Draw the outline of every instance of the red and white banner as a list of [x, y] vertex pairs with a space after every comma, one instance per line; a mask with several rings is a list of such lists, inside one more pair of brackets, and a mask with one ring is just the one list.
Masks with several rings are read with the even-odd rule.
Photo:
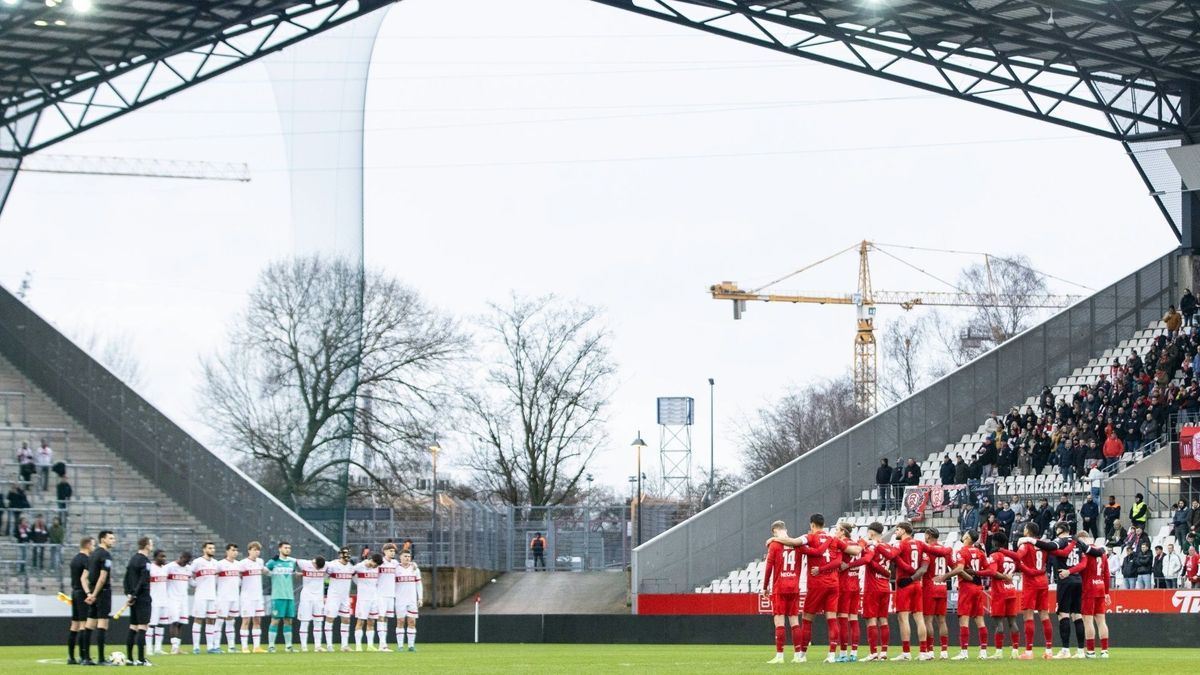
[[1180, 440], [1177, 447], [1177, 463], [1179, 472], [1195, 472], [1200, 473], [1200, 426], [1192, 425], [1184, 425], [1180, 431]]

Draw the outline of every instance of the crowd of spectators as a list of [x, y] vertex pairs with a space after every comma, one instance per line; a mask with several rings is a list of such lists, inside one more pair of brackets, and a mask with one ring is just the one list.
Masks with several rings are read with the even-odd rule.
[[[7, 492], [0, 494], [0, 536], [9, 537], [17, 544], [18, 555], [17, 566], [18, 571], [53, 569], [61, 565], [63, 546], [66, 534], [67, 506], [73, 495], [73, 489], [66, 476], [67, 468], [66, 463], [54, 461], [54, 453], [47, 440], [43, 439], [38, 449], [31, 449], [28, 442], [22, 442], [15, 452], [18, 479], [11, 484]], [[33, 507], [30, 496], [42, 493], [51, 496], [50, 474], [57, 476], [52, 495], [58, 510], [48, 509], [49, 517], [44, 513], [31, 514]]]

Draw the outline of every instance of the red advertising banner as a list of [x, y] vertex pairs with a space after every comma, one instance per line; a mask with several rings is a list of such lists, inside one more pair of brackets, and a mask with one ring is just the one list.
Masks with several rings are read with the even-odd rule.
[[[731, 615], [770, 614], [769, 599], [764, 606], [760, 594], [704, 593], [700, 594], [639, 594], [637, 614], [654, 615]], [[1200, 589], [1156, 590], [1114, 590], [1110, 594], [1111, 602], [1105, 610], [1110, 613], [1200, 614]]]
[[1180, 472], [1200, 472], [1200, 426], [1192, 425], [1184, 425], [1180, 431], [1180, 440], [1177, 447], [1177, 465]]

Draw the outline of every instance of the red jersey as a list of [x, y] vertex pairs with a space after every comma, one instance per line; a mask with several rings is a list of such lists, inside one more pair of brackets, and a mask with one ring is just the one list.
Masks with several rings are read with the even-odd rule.
[[1019, 569], [1022, 573], [1024, 587], [1035, 588], [1048, 588], [1049, 584], [1047, 577], [1047, 553], [1039, 549], [1031, 543], [1023, 543], [1015, 553], [1008, 554], [1017, 560]]
[[926, 549], [926, 544], [910, 537], [899, 542], [896, 546], [897, 581], [910, 578], [922, 564], [921, 558]]
[[849, 541], [845, 543], [859, 546], [862, 550], [857, 555], [843, 554], [843, 558], [848, 567], [840, 572], [840, 586], [842, 591], [853, 592], [859, 592], [862, 587], [863, 567], [868, 563], [864, 556], [867, 545], [865, 541]]
[[[1017, 563], [1010, 557], [1006, 555], [1001, 551], [996, 551], [990, 557], [990, 563], [996, 571], [1012, 578], [1017, 572]], [[1014, 583], [1010, 580], [993, 579], [991, 586], [993, 599], [1015, 597], [1017, 592]]]
[[1108, 594], [1110, 587], [1110, 576], [1107, 561], [1107, 557], [1101, 548], [1101, 555], [1095, 556], [1086, 554], [1082, 555], [1080, 561], [1068, 570], [1070, 574], [1080, 574], [1083, 586], [1082, 597], [1102, 597]]
[[1194, 580], [1200, 573], [1200, 553], [1194, 553], [1188, 555], [1185, 560], [1184, 569], [1184, 574], [1185, 578]]
[[[990, 577], [994, 575], [995, 570], [984, 551], [974, 546], [963, 546], [955, 556], [955, 565], [962, 565], [965, 571], [971, 575], [976, 584], [981, 577]], [[966, 580], [960, 577], [960, 581]]]
[[797, 550], [777, 542], [771, 542], [768, 547], [763, 583], [763, 591], [770, 590], [777, 594], [799, 594], [799, 575]]
[[882, 543], [870, 543], [863, 549], [862, 558], [866, 560], [865, 565], [866, 569], [865, 590], [880, 593], [890, 593], [890, 584], [892, 565], [891, 561], [897, 554], [896, 550]]
[[818, 587], [839, 588], [839, 575], [835, 573], [840, 567], [842, 560], [842, 552], [848, 544], [844, 541], [835, 538], [826, 532], [823, 531], [807, 535], [808, 545], [796, 548], [806, 555], [809, 570], [818, 570], [815, 574], [809, 578], [808, 588]]
[[953, 554], [953, 550], [942, 546], [926, 544], [926, 550], [921, 559], [922, 563], [926, 563], [930, 566], [922, 578], [923, 592], [926, 597], [933, 598], [948, 598], [947, 581], [935, 581], [934, 577], [946, 574], [949, 569], [947, 561]]

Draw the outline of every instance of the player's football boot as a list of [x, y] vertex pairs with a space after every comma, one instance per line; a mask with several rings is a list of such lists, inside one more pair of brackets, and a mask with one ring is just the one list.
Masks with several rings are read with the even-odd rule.
[[1081, 649], [1076, 651], [1076, 653], [1071, 657], [1077, 659], [1081, 659], [1086, 658], [1084, 650]]
[[194, 655], [198, 655], [201, 653], [201, 649], [198, 647], [194, 647], [192, 651], [193, 656]]
[[1043, 660], [1053, 660], [1055, 657], [1051, 650], [1046, 650], [1042, 655]]
[[1053, 657], [1056, 659], [1062, 659], [1071, 658], [1071, 651], [1067, 648], [1061, 648], [1058, 653]]
[[1108, 659], [1109, 655], [1107, 650], [1102, 650], [1099, 655], [1099, 658], [1104, 659]]
[[962, 650], [954, 656], [951, 660], [964, 660], [968, 659], [968, 654], [966, 650]]
[[825, 660], [822, 662], [827, 663], [838, 663], [837, 656], [833, 653], [829, 653]]
[[771, 660], [766, 663], [769, 664], [780, 664], [784, 663], [784, 658], [783, 653], [777, 652]]
[[935, 660], [935, 655], [931, 652], [923, 652], [919, 654], [917, 661], [930, 661]]
[[858, 661], [857, 652], [852, 652], [847, 655], [847, 662], [853, 663]]
[[357, 652], [363, 652], [363, 647], [361, 644], [357, 644], [359, 645], [356, 645], [355, 650]]
[[219, 647], [215, 647], [207, 650], [207, 653], [211, 655], [217, 655], [224, 654], [224, 651]]
[[155, 664], [147, 660], [139, 662], [141, 663], [138, 664], [145, 667], [151, 667]]
[[253, 648], [252, 652], [255, 653], [267, 653], [266, 649], [260, 646]]
[[[910, 653], [902, 653], [893, 660], [898, 661], [911, 661], [912, 659]], [[887, 660], [886, 655], [883, 660]]]
[[268, 648], [268, 652], [271, 653], [275, 653], [276, 651], [276, 647], [273, 645]]
[[946, 660], [950, 659], [948, 651], [941, 651], [940, 654], [940, 659], [942, 660]]
[[409, 646], [407, 649], [407, 651], [411, 652], [415, 652], [416, 651], [415, 646]]
[[1093, 652], [1086, 652], [1085, 654], [1085, 658], [1088, 659], [1095, 659], [1097, 655]]
[[392, 650], [387, 645], [380, 647], [376, 651], [383, 652], [391, 652]]
[[806, 653], [802, 652], [795, 652], [793, 656], [792, 663], [807, 663]]
[[988, 660], [992, 658], [986, 650], [981, 649], [978, 658], [981, 660]]

